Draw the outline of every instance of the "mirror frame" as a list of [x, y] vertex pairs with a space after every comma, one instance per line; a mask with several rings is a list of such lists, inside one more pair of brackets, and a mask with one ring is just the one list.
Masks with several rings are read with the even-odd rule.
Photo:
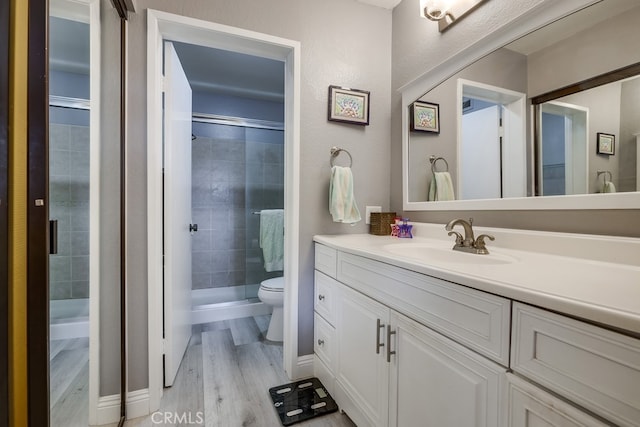
[[[403, 210], [408, 211], [517, 210], [567, 210], [612, 209], [640, 209], [640, 192], [552, 196], [535, 196], [516, 198], [443, 201], [423, 201], [413, 202], [409, 201], [409, 118], [409, 107], [416, 100], [464, 68], [499, 48], [548, 24], [598, 2], [600, 0], [567, 0], [560, 2], [552, 0], [544, 0], [539, 4], [466, 48], [399, 89], [402, 95], [402, 178]], [[533, 107], [526, 113], [530, 115], [533, 123]], [[534, 136], [533, 129], [529, 129], [532, 141]]]

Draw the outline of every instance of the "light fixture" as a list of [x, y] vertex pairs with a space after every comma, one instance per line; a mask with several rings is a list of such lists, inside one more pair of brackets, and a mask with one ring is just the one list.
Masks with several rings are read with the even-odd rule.
[[423, 17], [433, 21], [439, 21], [446, 18], [448, 14], [451, 20], [456, 19], [449, 12], [449, 10], [453, 4], [455, 0], [420, 0], [420, 9], [421, 17]]
[[420, 16], [438, 23], [439, 31], [442, 32], [447, 29], [453, 24], [459, 20], [486, 0], [420, 0]]

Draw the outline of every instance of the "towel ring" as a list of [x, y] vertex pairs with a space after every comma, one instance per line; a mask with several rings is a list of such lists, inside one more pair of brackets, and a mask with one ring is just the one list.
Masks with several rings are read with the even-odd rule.
[[334, 146], [335, 147], [331, 147], [330, 152], [331, 157], [330, 160], [330, 164], [333, 168], [335, 160], [335, 158], [341, 153], [339, 152], [343, 152], [347, 154], [349, 158], [349, 167], [351, 167], [353, 163], [353, 160], [351, 154], [346, 150], [345, 149]]
[[429, 158], [430, 164], [431, 162], [431, 167], [432, 173], [434, 173], [438, 172], [436, 168], [436, 164], [438, 160], [442, 160], [445, 164], [446, 167], [445, 172], [448, 172], [449, 168], [448, 162], [442, 157], [437, 157], [433, 155], [432, 154]]
[[[601, 174], [605, 174], [604, 178], [604, 182], [611, 182], [612, 180], [612, 174], [610, 171], [606, 170], [597, 170], [597, 173], [598, 179]], [[606, 177], [607, 173], [609, 176], [609, 180], [607, 181]]]

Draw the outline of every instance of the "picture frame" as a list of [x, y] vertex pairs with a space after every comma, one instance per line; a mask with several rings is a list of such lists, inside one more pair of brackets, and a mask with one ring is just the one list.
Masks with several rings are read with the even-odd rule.
[[411, 104], [410, 113], [410, 123], [411, 131], [428, 132], [439, 134], [440, 132], [439, 104], [424, 102], [420, 101], [416, 101]]
[[363, 125], [369, 125], [370, 92], [362, 90], [342, 87], [341, 86], [329, 85], [328, 108], [328, 120], [332, 121]]
[[615, 135], [611, 134], [598, 132], [597, 135], [597, 154], [614, 155], [615, 153]]

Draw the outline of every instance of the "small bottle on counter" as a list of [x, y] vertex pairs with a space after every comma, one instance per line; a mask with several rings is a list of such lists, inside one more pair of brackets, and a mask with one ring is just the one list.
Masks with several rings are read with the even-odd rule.
[[395, 221], [393, 224], [390, 224], [391, 230], [391, 237], [399, 237], [399, 233], [401, 218], [396, 216]]
[[399, 225], [398, 237], [401, 238], [412, 238], [412, 228], [414, 226], [408, 223], [409, 219], [407, 218], [402, 218], [402, 224]]

